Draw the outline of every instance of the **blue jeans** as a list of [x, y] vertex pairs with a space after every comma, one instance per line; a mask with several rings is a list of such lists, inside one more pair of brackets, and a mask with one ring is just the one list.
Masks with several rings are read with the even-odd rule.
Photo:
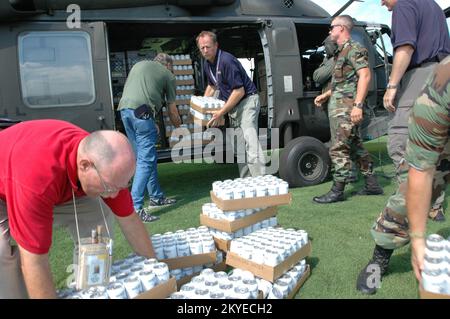
[[150, 198], [156, 200], [163, 198], [164, 196], [159, 184], [157, 170], [157, 159], [156, 144], [158, 133], [153, 119], [143, 120], [134, 117], [134, 109], [123, 109], [120, 111], [122, 120], [127, 136], [131, 143], [137, 158], [136, 170], [132, 186], [131, 194], [133, 201], [135, 210], [143, 208], [146, 188]]

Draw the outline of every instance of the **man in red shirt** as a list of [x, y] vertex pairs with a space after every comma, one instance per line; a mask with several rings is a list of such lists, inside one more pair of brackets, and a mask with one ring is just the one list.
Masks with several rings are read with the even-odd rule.
[[[131, 145], [123, 134], [113, 131], [98, 131], [91, 134], [72, 124], [57, 120], [37, 120], [17, 124], [0, 132], [0, 298], [55, 298], [56, 294], [49, 263], [48, 253], [51, 246], [53, 224], [68, 226], [73, 238], [77, 238], [76, 233], [74, 208], [76, 204], [81, 237], [90, 237], [90, 230], [105, 223], [99, 205], [101, 205], [106, 216], [108, 229], [112, 231], [113, 227], [111, 218], [113, 214], [134, 251], [140, 255], [153, 258], [155, 254], [147, 230], [134, 210], [130, 194], [127, 188], [135, 170], [135, 158]], [[10, 245], [10, 238], [15, 240], [18, 247]]]

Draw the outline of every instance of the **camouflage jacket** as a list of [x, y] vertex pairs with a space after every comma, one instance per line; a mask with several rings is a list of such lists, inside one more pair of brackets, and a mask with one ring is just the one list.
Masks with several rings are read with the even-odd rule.
[[356, 95], [358, 78], [357, 71], [363, 68], [369, 67], [368, 56], [368, 50], [358, 43], [350, 39], [349, 41], [348, 41], [338, 48], [335, 58], [335, 65], [332, 78], [332, 94], [329, 106], [330, 116], [348, 115], [353, 106], [354, 99]]
[[314, 81], [322, 86], [331, 80], [332, 75], [334, 67], [334, 59], [325, 57], [319, 68], [316, 69], [313, 74], [313, 79]]
[[406, 159], [411, 166], [419, 170], [425, 170], [434, 167], [437, 163], [440, 155], [443, 153], [450, 156], [450, 144], [449, 140], [450, 120], [450, 55], [438, 64], [428, 79], [423, 90], [416, 100], [409, 118], [409, 137], [406, 149]]

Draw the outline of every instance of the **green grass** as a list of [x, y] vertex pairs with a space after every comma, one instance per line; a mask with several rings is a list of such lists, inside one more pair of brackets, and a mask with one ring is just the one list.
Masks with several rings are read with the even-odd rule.
[[[350, 196], [351, 192], [362, 187], [364, 179], [360, 178], [358, 183], [350, 184], [346, 189], [347, 201], [326, 205], [312, 203], [312, 197], [323, 194], [331, 188], [331, 181], [316, 186], [292, 189], [293, 200], [291, 206], [279, 206], [278, 223], [285, 228], [292, 227], [305, 229], [309, 234], [312, 244], [312, 253], [308, 260], [312, 267], [312, 274], [297, 294], [296, 298], [418, 298], [417, 285], [411, 269], [409, 246], [397, 250], [392, 257], [388, 273], [383, 280], [381, 288], [376, 295], [368, 297], [357, 292], [355, 288], [357, 274], [367, 263], [372, 253], [374, 244], [369, 231], [371, 226], [383, 208], [389, 195], [395, 191], [396, 187], [391, 162], [386, 153], [385, 137], [366, 143], [367, 148], [375, 158], [375, 170], [386, 194], [379, 196]], [[210, 201], [209, 194], [212, 181], [238, 177], [237, 165], [228, 164], [183, 164], [165, 163], [158, 166], [161, 186], [169, 197], [176, 197], [180, 202], [169, 208], [162, 208], [154, 212], [162, 218], [158, 221], [147, 225], [148, 230], [152, 233], [160, 233], [199, 226], [199, 216], [202, 204]], [[55, 283], [62, 288], [68, 275], [65, 268], [71, 263], [73, 244], [71, 238], [65, 230], [57, 229], [54, 233], [50, 257]], [[132, 252], [116, 224], [114, 259], [120, 259]], [[447, 238], [450, 234], [450, 221], [442, 223], [428, 222], [428, 233], [439, 233]], [[446, 201], [445, 206], [448, 212]]]

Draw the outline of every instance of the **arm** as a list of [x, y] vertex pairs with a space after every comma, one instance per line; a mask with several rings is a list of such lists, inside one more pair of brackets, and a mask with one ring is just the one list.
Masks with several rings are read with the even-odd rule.
[[21, 262], [21, 267], [26, 287], [30, 298], [55, 298], [57, 297], [53, 281], [49, 263], [48, 254], [44, 254], [40, 255], [32, 253], [19, 246]]
[[331, 97], [331, 93], [332, 93], [331, 89], [323, 93], [315, 98], [314, 103], [316, 107], [321, 107], [321, 105], [325, 102]]
[[218, 119], [222, 116], [226, 114], [236, 106], [241, 100], [245, 95], [245, 91], [244, 87], [239, 87], [241, 88], [235, 89], [233, 90], [230, 96], [222, 108], [218, 111], [214, 113], [212, 118], [208, 123], [208, 127], [213, 126], [211, 127], [217, 126]]
[[205, 90], [204, 95], [205, 97], [209, 97], [213, 96], [214, 93], [216, 89], [214, 86], [208, 84], [208, 85]]
[[169, 117], [173, 125], [178, 128], [181, 124], [181, 119], [180, 117], [175, 103], [173, 102], [174, 103], [170, 103], [168, 108], [169, 110]]
[[425, 245], [425, 239], [424, 241], [426, 226], [427, 216], [430, 206], [433, 177], [435, 168], [431, 168], [423, 171], [420, 171], [412, 167], [410, 167], [408, 175], [408, 186], [406, 199], [407, 209], [407, 213], [409, 224], [409, 230], [411, 234], [411, 242], [412, 254], [411, 256], [413, 268], [416, 277], [420, 282], [421, 278], [421, 272], [423, 269], [423, 264]]
[[[357, 71], [358, 77], [359, 77], [357, 85], [357, 90], [355, 99], [355, 103], [362, 103], [364, 102], [368, 92], [369, 82], [370, 84], [371, 76], [370, 69], [366, 67], [367, 68], [362, 68]], [[351, 119], [354, 124], [358, 124], [363, 118], [363, 110], [356, 107], [353, 107], [351, 114]]]
[[331, 79], [334, 67], [334, 60], [335, 59], [331, 58], [325, 61], [320, 65], [318, 69], [315, 70], [313, 74], [313, 78], [314, 82], [321, 84], [319, 85], [323, 85], [325, 84]]
[[133, 250], [139, 255], [144, 256], [148, 258], [155, 258], [155, 252], [152, 245], [148, 232], [141, 220], [140, 220], [138, 216], [134, 211], [130, 216], [124, 217], [115, 216], [123, 233], [125, 237], [130, 244]]
[[[414, 48], [408, 44], [406, 45], [400, 46], [395, 49], [393, 62], [392, 69], [389, 80], [389, 84], [394, 85], [398, 85], [400, 81], [407, 69], [410, 63], [412, 56], [414, 52]], [[395, 111], [395, 107], [393, 104], [397, 91], [396, 87], [395, 89], [386, 89], [383, 100], [384, 106], [388, 111], [393, 112]]]

